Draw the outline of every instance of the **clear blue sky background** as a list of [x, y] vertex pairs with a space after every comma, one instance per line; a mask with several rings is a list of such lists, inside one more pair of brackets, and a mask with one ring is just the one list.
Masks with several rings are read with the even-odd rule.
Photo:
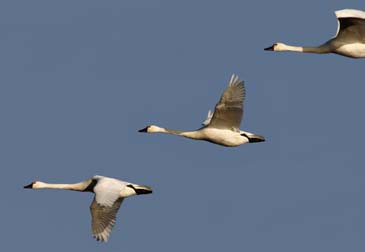
[[[1, 134], [0, 142], [2, 178], [0, 186], [1, 206], [0, 223], [1, 251], [8, 251], [235, 251], [322, 252], [365, 251], [364, 159], [364, 72], [365, 62], [334, 55], [319, 55], [266, 52], [262, 49], [277, 41], [307, 45], [318, 45], [335, 35], [337, 25], [334, 10], [346, 8], [364, 9], [362, 1], [288, 1], [167, 1], [159, 0], [97, 1], [4, 1], [0, 2], [0, 92]], [[188, 130], [198, 128], [225, 88], [233, 72], [246, 81], [247, 96], [242, 129], [264, 135], [268, 142], [231, 148], [171, 136], [139, 134], [137, 130], [151, 123], [172, 128]], [[86, 179], [95, 174], [103, 175], [152, 186], [155, 194], [127, 199], [119, 211], [117, 223], [108, 244], [97, 243], [91, 238], [89, 207], [93, 194], [62, 191], [25, 191], [22, 186], [34, 180], [71, 183]]]

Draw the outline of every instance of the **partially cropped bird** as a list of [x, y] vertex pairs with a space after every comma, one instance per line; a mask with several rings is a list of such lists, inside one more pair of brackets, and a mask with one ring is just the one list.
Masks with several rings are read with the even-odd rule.
[[344, 9], [335, 12], [338, 22], [337, 34], [331, 39], [325, 43], [317, 47], [305, 47], [293, 46], [287, 45], [283, 43], [275, 43], [270, 47], [263, 49], [270, 51], [290, 51], [306, 53], [316, 53], [320, 54], [327, 53], [333, 53], [353, 58], [365, 58], [365, 12], [360, 10]]
[[24, 188], [31, 189], [61, 189], [85, 192], [93, 192], [95, 196], [90, 207], [90, 209], [92, 220], [92, 233], [94, 238], [99, 241], [107, 241], [114, 225], [116, 221], [116, 216], [123, 200], [129, 196], [152, 193], [152, 189], [148, 186], [144, 186], [131, 183], [112, 178], [101, 176], [93, 176], [93, 177], [82, 182], [73, 184], [51, 184], [38, 181], [32, 182], [31, 184], [24, 186]]
[[262, 136], [240, 130], [240, 126], [243, 115], [243, 105], [245, 94], [245, 89], [244, 82], [235, 75], [232, 75], [228, 86], [222, 95], [218, 103], [216, 104], [214, 112], [209, 111], [207, 118], [203, 123], [203, 127], [194, 131], [183, 131], [173, 130], [152, 125], [146, 127], [138, 131], [140, 132], [151, 133], [164, 133], [176, 135], [198, 140], [205, 140], [220, 145], [231, 147], [238, 146], [247, 143], [262, 142], [266, 139]]

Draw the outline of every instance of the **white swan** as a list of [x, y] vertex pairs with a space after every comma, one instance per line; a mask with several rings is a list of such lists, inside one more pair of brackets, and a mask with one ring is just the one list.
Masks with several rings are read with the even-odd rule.
[[215, 107], [214, 113], [208, 112], [208, 116], [204, 123], [202, 128], [194, 131], [180, 131], [163, 128], [153, 125], [148, 126], [143, 129], [139, 130], [139, 132], [152, 133], [163, 133], [172, 134], [198, 140], [203, 140], [229, 147], [238, 146], [242, 144], [248, 143], [265, 141], [264, 137], [262, 136], [243, 131], [239, 129], [243, 114], [243, 106], [245, 91], [244, 82], [240, 80], [237, 76], [232, 75], [228, 86]]
[[263, 49], [270, 51], [290, 51], [308, 53], [333, 53], [353, 58], [365, 58], [365, 12], [360, 10], [344, 9], [335, 12], [336, 16], [338, 20], [338, 25], [337, 32], [336, 36], [331, 39], [322, 45], [318, 47], [303, 47], [293, 46], [287, 45], [283, 43], [276, 43], [270, 47]]
[[70, 184], [51, 184], [38, 181], [32, 182], [31, 184], [24, 186], [24, 188], [33, 189], [59, 189], [72, 190], [84, 192], [93, 192], [95, 196], [90, 208], [92, 220], [92, 229], [93, 237], [97, 240], [106, 242], [116, 221], [116, 215], [124, 198], [135, 195], [152, 193], [152, 189], [147, 186], [143, 186], [111, 178], [100, 176], [93, 176], [93, 177], [80, 183]]

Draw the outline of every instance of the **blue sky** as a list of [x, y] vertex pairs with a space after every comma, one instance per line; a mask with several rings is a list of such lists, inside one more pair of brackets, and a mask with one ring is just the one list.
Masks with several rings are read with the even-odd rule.
[[[278, 41], [296, 45], [318, 45], [335, 35], [337, 25], [334, 10], [346, 8], [365, 9], [358, 1], [332, 1], [320, 4], [316, 1], [169, 1], [145, 0], [123, 1], [22, 1], [0, 2], [0, 63], [1, 165], [4, 176], [0, 185], [1, 205], [1, 247], [9, 251], [35, 250], [42, 251], [147, 251], [304, 251], [364, 251], [365, 223], [363, 149], [365, 121], [363, 117], [364, 62], [334, 55], [320, 55], [265, 52], [264, 48]], [[139, 134], [137, 130], [149, 124], [188, 130], [198, 128], [225, 88], [232, 72], [245, 80], [247, 93], [242, 129], [266, 136], [267, 142], [231, 148], [171, 136]], [[154, 194], [126, 199], [119, 212], [117, 223], [107, 244], [96, 243], [91, 237], [89, 206], [93, 196], [89, 194], [64, 191], [25, 191], [22, 186], [35, 180], [73, 184], [96, 174], [153, 186]]]

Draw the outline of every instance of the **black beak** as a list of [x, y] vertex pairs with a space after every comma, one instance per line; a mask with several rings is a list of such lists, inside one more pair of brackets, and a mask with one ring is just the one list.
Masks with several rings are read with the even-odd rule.
[[143, 132], [147, 133], [147, 130], [149, 126], [146, 127], [142, 129], [138, 130], [138, 132]]
[[274, 46], [271, 46], [266, 48], [263, 50], [269, 51], [273, 51], [274, 50]]
[[32, 189], [33, 187], [33, 181], [31, 184], [24, 186], [25, 189]]

